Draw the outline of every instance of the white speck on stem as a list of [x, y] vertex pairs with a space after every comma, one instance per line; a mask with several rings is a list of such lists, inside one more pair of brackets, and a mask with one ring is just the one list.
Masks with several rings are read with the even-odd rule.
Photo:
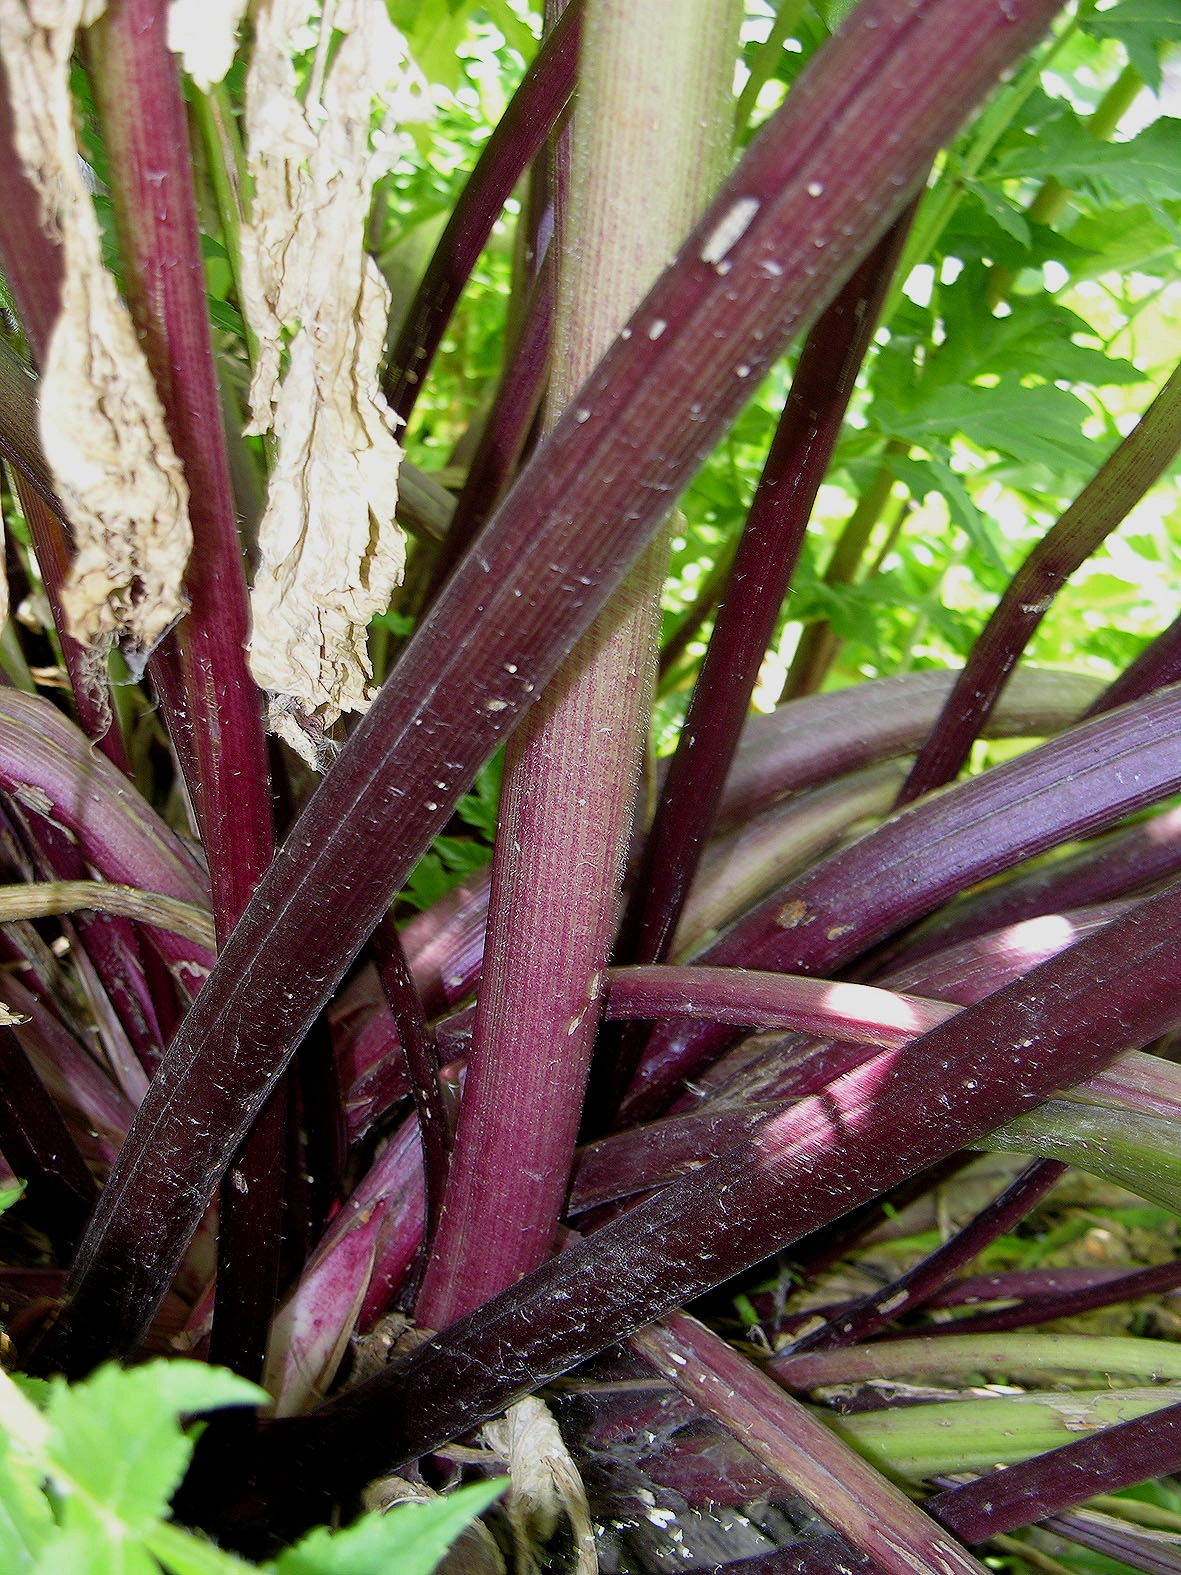
[[487, 699], [484, 703], [484, 708], [490, 712], [498, 712], [507, 708], [508, 702], [501, 699]]
[[736, 200], [708, 237], [700, 253], [701, 260], [716, 267], [720, 264], [749, 227], [760, 208], [759, 200], [749, 195]]
[[667, 327], [666, 320], [659, 318], [654, 318], [650, 324], [648, 330], [648, 336], [650, 340], [655, 341], [663, 334]]

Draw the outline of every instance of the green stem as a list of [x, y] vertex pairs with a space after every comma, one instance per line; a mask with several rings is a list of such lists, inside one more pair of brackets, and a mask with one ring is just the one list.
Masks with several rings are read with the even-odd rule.
[[773, 75], [784, 46], [805, 8], [806, 0], [781, 0], [771, 31], [766, 39], [758, 48], [751, 63], [750, 74], [737, 100], [734, 117], [735, 137], [739, 139], [746, 130], [761, 91]]

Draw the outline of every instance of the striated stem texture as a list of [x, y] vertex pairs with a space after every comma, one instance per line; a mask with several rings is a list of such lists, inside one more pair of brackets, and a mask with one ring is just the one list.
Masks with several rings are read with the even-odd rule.
[[[441, 1328], [545, 1260], [552, 1247], [573, 1153], [599, 1014], [602, 974], [613, 938], [652, 689], [665, 546], [657, 541], [582, 641], [508, 747], [490, 902], [486, 958], [469, 1067], [443, 1212], [416, 1312], [421, 1324]], [[637, 7], [628, 0], [589, 0], [571, 136], [573, 166], [558, 231], [558, 283], [550, 412], [560, 411], [592, 369], [700, 212], [729, 144], [729, 96], [738, 12], [728, 0], [666, 0]], [[666, 324], [652, 324], [648, 336], [658, 339]]]

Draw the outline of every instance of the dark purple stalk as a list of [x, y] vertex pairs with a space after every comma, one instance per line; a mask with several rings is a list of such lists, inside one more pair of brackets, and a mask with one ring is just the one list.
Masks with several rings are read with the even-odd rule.
[[392, 408], [404, 421], [408, 420], [434, 355], [469, 276], [509, 196], [542, 147], [574, 89], [582, 14], [580, 0], [572, 0], [539, 48], [518, 89], [484, 147], [427, 268], [390, 355], [384, 391]]
[[28, 1183], [28, 1199], [38, 1223], [47, 1231], [58, 1250], [68, 1257], [98, 1196], [98, 1189], [64, 1120], [34, 1070], [11, 1027], [0, 1027], [0, 1078], [4, 1087], [0, 1103], [0, 1149], [11, 1168]]
[[1181, 1405], [1176, 1405], [1112, 1426], [989, 1476], [944, 1491], [926, 1501], [926, 1510], [966, 1543], [980, 1542], [1072, 1508], [1097, 1494], [1110, 1493], [1181, 1469]]
[[372, 942], [382, 984], [394, 1017], [409, 1076], [421, 1134], [425, 1189], [428, 1248], [435, 1229], [444, 1193], [451, 1148], [451, 1135], [439, 1080], [440, 1065], [438, 1051], [394, 921], [388, 915], [377, 925]]
[[770, 1378], [720, 1337], [681, 1311], [635, 1333], [628, 1344], [686, 1397], [721, 1423], [742, 1445], [776, 1473], [846, 1539], [893, 1575], [914, 1575], [915, 1570], [931, 1568], [945, 1572], [980, 1572], [981, 1567], [967, 1551], [937, 1531], [926, 1515], [820, 1420], [796, 1401], [789, 1400]]
[[1040, 916], [1063, 913], [1125, 897], [1181, 873], [1181, 810], [1166, 809], [1153, 817], [1114, 832], [1055, 862], [1023, 872], [948, 905], [914, 938], [875, 957], [875, 980], [880, 966], [912, 968], [932, 954]]
[[527, 302], [521, 332], [504, 368], [497, 395], [487, 418], [435, 566], [435, 584], [441, 584], [473, 542], [504, 495], [519, 464], [542, 400], [548, 368], [554, 301], [554, 265], [542, 266]]
[[[947, 792], [912, 806], [770, 896], [698, 957], [700, 963], [825, 976], [967, 886], [1071, 837], [1084, 835], [1169, 792], [1181, 766], [1181, 687], [1167, 690], [1105, 717], [1111, 734], [1096, 732], [1105, 719], [1096, 719]], [[675, 1085], [717, 1055], [734, 1034], [712, 1024], [681, 1032], [675, 1025], [654, 1031], [621, 1114], [621, 1125], [660, 1111]]]
[[[956, 679], [951, 672], [931, 670], [868, 682], [823, 695], [810, 696], [781, 705], [773, 713], [749, 717], [718, 810], [718, 830], [746, 823], [753, 814], [788, 795], [874, 763], [913, 753], [932, 728]], [[1096, 695], [1094, 681], [1077, 674], [1022, 668], [1015, 673], [990, 720], [990, 736], [1043, 736], [1067, 726]]]
[[[624, 919], [617, 955], [621, 962], [652, 963], [666, 960], [730, 770], [758, 674], [796, 565], [817, 492], [829, 465], [859, 370], [870, 343], [913, 216], [913, 205], [887, 232], [809, 332], [736, 553], [728, 589], [720, 609], [645, 846], [631, 909]], [[635, 1067], [617, 1067], [622, 1091]]]
[[1181, 446], [1181, 366], [1177, 367], [1135, 428], [1116, 448], [1089, 483], [1022, 564], [975, 644], [943, 713], [916, 760], [898, 800], [901, 806], [954, 778], [962, 768], [986, 718], [1006, 680], [1050, 607], [1061, 585], [1089, 558], [1163, 473]]
[[102, 1165], [109, 1164], [126, 1134], [135, 1109], [115, 1087], [48, 1006], [9, 973], [0, 974], [0, 997], [12, 1010], [29, 1019], [12, 1029], [21, 1047], [51, 1099], [69, 1123], [85, 1156]]
[[706, 848], [677, 927], [673, 943], [673, 958], [681, 962], [713, 938], [757, 901], [846, 840], [852, 829], [883, 818], [890, 810], [905, 772], [904, 763], [895, 761], [871, 767], [794, 796], [757, 814], [743, 826], [713, 839]]
[[[78, 1254], [70, 1313], [54, 1335], [61, 1358], [76, 1371], [139, 1342], [221, 1175], [275, 1080], [392, 897], [486, 759], [594, 618], [666, 514], [669, 490], [682, 486], [796, 327], [834, 291], [903, 208], [907, 187], [1004, 68], [1038, 37], [1058, 8], [1054, 0], [926, 0], [919, 8], [893, 0], [866, 0], [796, 81], [788, 102], [754, 143], [679, 256], [638, 311], [636, 332], [616, 342], [483, 532], [481, 553], [463, 560], [290, 835], [301, 857], [276, 859], [231, 936], [154, 1081]], [[654, 340], [646, 327], [657, 316], [669, 326]], [[807, 185], [820, 182], [826, 197], [808, 198]]]
[[[1041, 1523], [1042, 1529], [1149, 1575], [1178, 1575], [1181, 1570], [1181, 1537], [1132, 1525], [1118, 1517], [1083, 1509], [1049, 1517]], [[1018, 1552], [1019, 1544], [1011, 1551]]]
[[[153, 673], [196, 813], [209, 870], [216, 930], [220, 947], [241, 915], [274, 853], [274, 831], [260, 697], [246, 664], [249, 623], [246, 586], [211, 342], [184, 102], [177, 62], [167, 46], [167, 6], [160, 0], [116, 0], [91, 31], [92, 78], [113, 181], [113, 199], [129, 305], [163, 404], [168, 430], [189, 484], [193, 549], [184, 580], [191, 609], [153, 659]], [[259, 1377], [278, 1283], [286, 1095], [269, 1099], [222, 1195], [219, 1223], [219, 1274], [211, 1359], [252, 1377]]]
[[946, 1242], [904, 1275], [858, 1302], [792, 1345], [790, 1357], [808, 1352], [832, 1350], [867, 1339], [891, 1321], [921, 1306], [1001, 1235], [1016, 1227], [1046, 1194], [1066, 1170], [1065, 1164], [1041, 1159], [1026, 1169], [995, 1199]]
[[1149, 644], [1130, 665], [1089, 707], [1086, 715], [1094, 715], [1115, 707], [1181, 678], [1181, 618], [1178, 618]]
[[885, 1048], [898, 1047], [957, 1013], [958, 1007], [863, 986], [777, 973], [760, 973], [738, 968], [654, 965], [612, 969], [608, 976], [607, 1020], [654, 1019], [689, 1017], [749, 1027], [782, 1027]]
[[984, 1135], [1005, 1119], [1101, 1069], [1122, 1050], [1149, 1041], [1178, 1018], [1181, 983], [1181, 886], [1176, 885], [900, 1051], [890, 1051], [767, 1123], [721, 1159], [683, 1179], [565, 1251], [377, 1377], [333, 1401], [309, 1418], [264, 1429], [253, 1459], [241, 1463], [256, 1506], [278, 1515], [277, 1484], [285, 1502], [300, 1498], [297, 1483], [317, 1473], [329, 1489], [364, 1480], [433, 1449], [579, 1361]]
[[[142, 1094], [144, 1084], [142, 1073], [152, 1074], [163, 1053], [164, 1040], [145, 967], [137, 931], [132, 922], [112, 914], [78, 912], [71, 920], [76, 942], [83, 949], [138, 1060], [140, 1075], [133, 1080], [138, 1088], [135, 1103]], [[19, 818], [25, 829], [33, 861], [42, 878], [57, 880], [84, 880], [91, 874], [74, 841], [43, 815], [39, 818], [35, 837], [28, 825], [28, 814], [22, 812]]]
[[1095, 1284], [1046, 1296], [1030, 1296], [1016, 1306], [983, 1313], [945, 1324], [929, 1325], [920, 1329], [899, 1331], [897, 1337], [906, 1338], [916, 1335], [992, 1333], [1075, 1317], [1096, 1309], [1135, 1300], [1145, 1296], [1166, 1294], [1181, 1287], [1181, 1260], [1105, 1279]]

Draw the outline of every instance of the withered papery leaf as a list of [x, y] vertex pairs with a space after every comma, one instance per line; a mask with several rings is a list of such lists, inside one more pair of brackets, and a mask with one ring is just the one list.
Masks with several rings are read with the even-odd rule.
[[61, 242], [64, 260], [62, 307], [46, 353], [41, 386], [41, 436], [46, 457], [75, 532], [77, 551], [62, 597], [72, 634], [86, 645], [104, 647], [121, 636], [146, 653], [185, 610], [182, 581], [191, 545], [187, 485], [167, 432], [159, 396], [114, 279], [103, 265], [99, 225], [83, 177], [74, 134], [68, 73], [76, 32], [102, 14], [103, 0], [0, 0], [0, 48], [9, 82], [18, 155], [41, 197], [43, 223]]
[[168, 36], [170, 49], [182, 57], [184, 68], [199, 88], [205, 92], [224, 79], [235, 57], [239, 28], [250, 0], [173, 0], [168, 12]]
[[[321, 15], [312, 0], [262, 0], [254, 13], [255, 41], [247, 87], [248, 158], [254, 185], [251, 225], [242, 232], [243, 304], [259, 345], [251, 391], [252, 432], [275, 430], [277, 453], [260, 532], [260, 559], [252, 596], [251, 672], [270, 696], [270, 725], [315, 765], [321, 752], [314, 741], [346, 710], [363, 711], [371, 697], [366, 627], [375, 614], [385, 610], [404, 569], [404, 536], [394, 519], [400, 448], [394, 436], [395, 418], [378, 390], [378, 367], [389, 308], [388, 288], [363, 245], [374, 181], [389, 168], [400, 147], [393, 125], [423, 113], [403, 39], [389, 21], [382, 0], [326, 0]], [[316, 47], [304, 102], [299, 102], [293, 51]], [[374, 106], [384, 109], [383, 128], [371, 133]], [[327, 41], [340, 38], [329, 65]]]
[[597, 1575], [598, 1565], [594, 1532], [581, 1475], [545, 1402], [533, 1395], [511, 1405], [504, 1416], [486, 1424], [480, 1434], [489, 1448], [507, 1462], [511, 1481], [507, 1508], [514, 1539], [518, 1571], [523, 1575], [535, 1575], [540, 1566], [536, 1553], [553, 1537], [563, 1513], [568, 1521], [576, 1548], [576, 1575]]

